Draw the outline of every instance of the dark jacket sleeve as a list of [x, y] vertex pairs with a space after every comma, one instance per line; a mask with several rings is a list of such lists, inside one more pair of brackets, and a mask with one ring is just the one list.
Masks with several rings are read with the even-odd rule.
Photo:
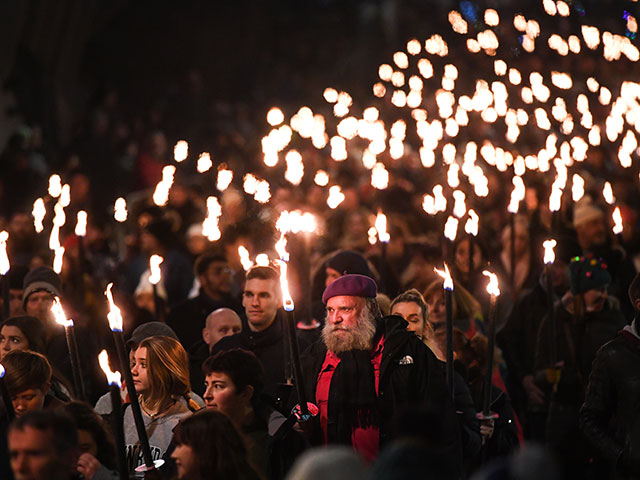
[[608, 432], [607, 425], [615, 409], [615, 393], [612, 386], [609, 364], [610, 353], [607, 344], [599, 350], [593, 363], [586, 394], [585, 401], [580, 412], [580, 426], [585, 436], [605, 458], [615, 463], [623, 452], [623, 446], [618, 444]]
[[472, 458], [480, 452], [482, 445], [482, 439], [480, 433], [479, 421], [476, 415], [476, 411], [471, 394], [467, 385], [462, 376], [456, 372], [455, 375], [455, 407], [461, 426], [461, 437], [464, 460]]
[[519, 442], [517, 429], [513, 410], [509, 396], [504, 392], [494, 386], [492, 390], [495, 399], [490, 408], [497, 413], [498, 417], [495, 422], [494, 434], [490, 442], [491, 457], [505, 456], [517, 449]]

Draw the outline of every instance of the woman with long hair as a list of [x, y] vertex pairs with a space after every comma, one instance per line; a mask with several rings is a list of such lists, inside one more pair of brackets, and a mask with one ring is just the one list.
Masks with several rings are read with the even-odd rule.
[[[136, 349], [131, 370], [154, 460], [163, 458], [169, 446], [173, 429], [179, 421], [188, 416], [199, 408], [189, 397], [190, 385], [187, 353], [177, 340], [164, 336], [156, 336], [144, 339]], [[144, 463], [131, 408], [127, 406], [124, 414], [125, 440], [130, 471]], [[178, 401], [181, 397], [187, 402]]]
[[250, 465], [247, 456], [247, 449], [240, 435], [232, 422], [224, 413], [211, 409], [206, 409], [180, 422], [174, 431], [173, 441], [175, 448], [171, 456], [176, 461], [179, 480], [231, 479], [244, 480], [258, 480], [259, 477]]

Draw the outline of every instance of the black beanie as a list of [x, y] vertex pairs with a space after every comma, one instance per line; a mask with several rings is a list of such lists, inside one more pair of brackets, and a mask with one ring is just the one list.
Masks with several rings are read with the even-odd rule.
[[62, 282], [59, 276], [50, 267], [40, 266], [30, 271], [26, 276], [24, 280], [23, 305], [25, 307], [29, 295], [38, 291], [45, 291], [59, 297], [62, 295]]
[[325, 264], [325, 267], [334, 269], [342, 275], [349, 274], [358, 274], [373, 278], [373, 275], [369, 267], [366, 259], [358, 252], [347, 250], [342, 250], [329, 259]]

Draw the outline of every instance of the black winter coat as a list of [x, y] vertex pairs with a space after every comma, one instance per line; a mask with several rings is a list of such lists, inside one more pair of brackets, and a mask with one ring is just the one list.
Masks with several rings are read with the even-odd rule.
[[580, 413], [580, 425], [584, 434], [600, 455], [608, 461], [612, 468], [613, 478], [640, 478], [640, 339], [629, 332], [624, 330], [599, 350], [593, 364], [585, 400]]
[[[462, 469], [462, 451], [460, 437], [460, 428], [451, 397], [446, 386], [444, 373], [435, 355], [413, 333], [406, 330], [407, 323], [400, 316], [389, 316], [383, 318], [379, 324], [377, 335], [384, 334], [384, 345], [380, 367], [378, 401], [380, 440], [381, 449], [395, 438], [393, 423], [397, 414], [410, 408], [420, 411], [420, 415], [429, 425], [429, 430], [421, 432], [426, 441], [439, 451], [444, 465], [451, 465], [451, 472], [457, 472], [452, 478], [460, 477]], [[317, 380], [326, 355], [326, 347], [322, 341], [318, 341], [304, 352], [302, 360], [306, 394], [308, 399], [315, 402]], [[335, 433], [335, 420], [328, 418], [328, 433], [329, 443], [338, 443]], [[316, 434], [315, 443], [321, 443], [319, 417], [316, 417]], [[332, 386], [329, 395], [329, 404], [336, 401]]]

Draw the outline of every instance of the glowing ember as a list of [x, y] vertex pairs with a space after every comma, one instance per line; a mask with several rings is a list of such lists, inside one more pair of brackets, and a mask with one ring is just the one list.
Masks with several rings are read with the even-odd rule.
[[110, 310], [107, 314], [108, 322], [109, 320], [110, 329], [115, 332], [123, 332], [123, 318], [121, 314], [121, 310], [117, 306], [114, 301], [113, 297], [112, 292], [113, 283], [108, 283], [105, 293], [109, 304]]
[[32, 211], [32, 215], [34, 219], [34, 228], [37, 233], [41, 233], [44, 229], [43, 221], [46, 214], [46, 209], [44, 201], [42, 198], [37, 198], [34, 202]]
[[486, 288], [487, 292], [492, 296], [495, 297], [499, 296], [501, 292], [500, 292], [498, 279], [496, 275], [488, 270], [484, 270], [482, 273], [489, 278], [489, 282]]
[[555, 239], [550, 239], [543, 242], [544, 252], [544, 263], [548, 265], [554, 263], [555, 259], [554, 247], [558, 244]]
[[435, 273], [439, 275], [443, 280], [443, 289], [451, 291], [454, 289], [454, 284], [450, 272], [446, 263], [444, 263], [444, 270], [440, 270], [436, 268], [434, 268]]
[[161, 281], [162, 275], [160, 267], [164, 260], [160, 255], [153, 254], [150, 258], [149, 263], [150, 267], [150, 271], [149, 282], [153, 285], [157, 285]]
[[120, 388], [122, 385], [120, 372], [116, 371], [112, 371], [110, 368], [108, 355], [107, 351], [103, 349], [98, 356], [99, 364], [107, 379], [107, 383], [110, 385], [115, 385]]
[[174, 157], [175, 161], [179, 163], [185, 160], [188, 156], [189, 147], [187, 142], [184, 140], [179, 140], [174, 147]]
[[87, 230], [87, 212], [83, 210], [77, 211], [77, 221], [74, 232], [76, 236], [81, 237], [86, 236]]
[[199, 157], [197, 163], [197, 170], [199, 173], [203, 173], [211, 169], [213, 165], [210, 155], [208, 152], [203, 152]]

